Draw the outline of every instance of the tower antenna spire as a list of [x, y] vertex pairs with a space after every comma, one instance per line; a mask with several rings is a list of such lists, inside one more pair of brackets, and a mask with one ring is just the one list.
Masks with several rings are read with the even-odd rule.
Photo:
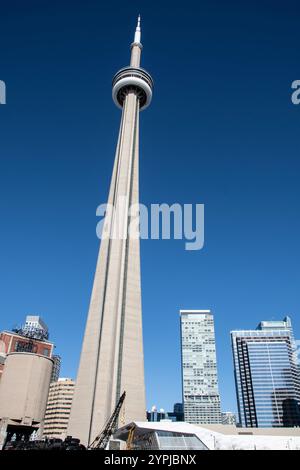
[[141, 25], [140, 27], [141, 21], [141, 17], [139, 13], [138, 17], [137, 24], [134, 37], [134, 43], [140, 44], [141, 42]]

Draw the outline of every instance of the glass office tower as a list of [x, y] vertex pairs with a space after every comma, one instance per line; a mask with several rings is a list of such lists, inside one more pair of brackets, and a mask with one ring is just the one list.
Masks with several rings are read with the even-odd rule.
[[214, 324], [213, 314], [208, 310], [180, 310], [181, 328], [181, 339], [182, 373], [183, 399], [184, 409], [184, 421], [195, 424], [217, 424], [221, 423], [220, 401], [218, 386]]
[[286, 317], [283, 321], [265, 321], [260, 323], [256, 330], [236, 331], [231, 332], [237, 398], [240, 424], [245, 427], [287, 427], [300, 426], [300, 410], [299, 406], [300, 394], [300, 384], [299, 367], [296, 359], [293, 332], [290, 318]]

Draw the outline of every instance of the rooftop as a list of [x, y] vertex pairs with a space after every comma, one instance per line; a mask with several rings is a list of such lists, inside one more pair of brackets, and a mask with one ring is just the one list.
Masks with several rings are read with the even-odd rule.
[[195, 425], [184, 422], [159, 421], [161, 422], [133, 422], [118, 429], [113, 438], [127, 441], [130, 430], [134, 429], [133, 435], [136, 436], [137, 442], [142, 442], [150, 433], [163, 431], [168, 433], [195, 436], [210, 450], [234, 450], [243, 449], [254, 450], [258, 449], [271, 450], [277, 450], [300, 449], [300, 428], [239, 428], [233, 425]]

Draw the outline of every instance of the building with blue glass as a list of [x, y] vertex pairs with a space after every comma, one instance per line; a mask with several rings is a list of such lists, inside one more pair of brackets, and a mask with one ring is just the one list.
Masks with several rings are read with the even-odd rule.
[[237, 399], [240, 425], [244, 427], [289, 427], [300, 426], [300, 379], [298, 362], [296, 358], [296, 351], [291, 321], [288, 316], [282, 321], [262, 321], [255, 330], [232, 331], [231, 336]]

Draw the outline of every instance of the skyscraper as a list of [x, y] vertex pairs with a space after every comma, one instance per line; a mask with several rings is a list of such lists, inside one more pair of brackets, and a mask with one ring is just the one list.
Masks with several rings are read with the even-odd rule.
[[292, 326], [290, 318], [286, 317], [283, 321], [264, 321], [259, 324], [256, 330], [231, 331], [231, 335], [239, 419], [241, 425], [245, 427], [283, 427], [300, 426], [300, 410], [299, 406], [300, 392], [300, 385], [299, 368], [295, 359], [295, 350]]
[[181, 330], [182, 381], [183, 393], [184, 415], [185, 421], [195, 424], [218, 424], [221, 422], [220, 401], [218, 386], [214, 324], [213, 316], [210, 310], [180, 310]]
[[50, 385], [44, 424], [43, 435], [49, 438], [59, 438], [64, 439], [67, 435], [67, 431], [73, 396], [75, 382], [70, 378], [61, 378], [56, 381], [51, 382]]
[[140, 248], [139, 237], [135, 235], [127, 236], [131, 222], [138, 219], [131, 209], [139, 203], [138, 173], [139, 145], [139, 111], [146, 108], [151, 102], [153, 82], [151, 76], [139, 66], [142, 48], [140, 22], [139, 18], [131, 49], [130, 66], [121, 69], [114, 77], [112, 94], [115, 104], [123, 110], [108, 201], [110, 207], [116, 208], [121, 202], [122, 210], [112, 215], [108, 210], [105, 216], [101, 243], [82, 348], [68, 432], [75, 437], [79, 437], [83, 444], [89, 444], [94, 439], [110, 416], [122, 392], [126, 390], [125, 409], [125, 421], [144, 420], [146, 415], [144, 373], [141, 305], [140, 270]]

